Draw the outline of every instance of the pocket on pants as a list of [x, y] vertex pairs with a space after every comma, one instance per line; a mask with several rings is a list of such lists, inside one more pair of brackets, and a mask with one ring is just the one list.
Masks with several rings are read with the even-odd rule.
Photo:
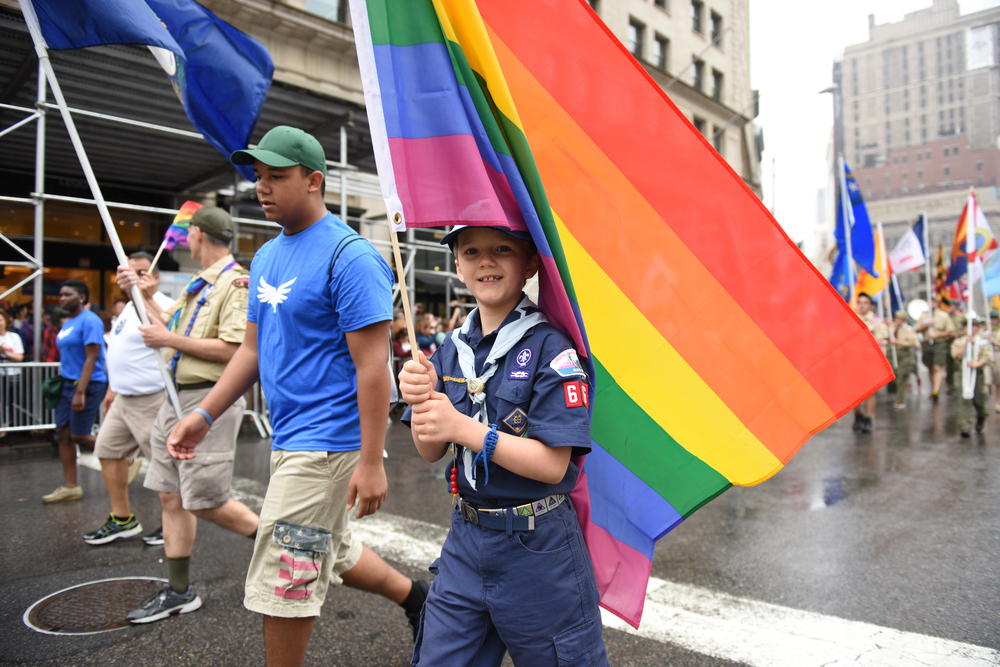
[[316, 583], [320, 575], [324, 556], [331, 551], [332, 541], [332, 532], [324, 529], [278, 521], [275, 525], [273, 533], [273, 542], [282, 549], [279, 559], [278, 584], [275, 588], [274, 594], [287, 599], [306, 600], [313, 595]]
[[607, 665], [607, 656], [602, 634], [603, 629], [600, 614], [592, 620], [557, 636], [553, 639], [559, 667], [592, 667], [602, 665]]

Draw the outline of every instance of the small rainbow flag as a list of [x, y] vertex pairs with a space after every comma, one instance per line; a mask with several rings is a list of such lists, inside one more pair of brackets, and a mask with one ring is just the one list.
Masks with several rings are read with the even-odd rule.
[[381, 185], [390, 217], [399, 212], [405, 225], [498, 224], [530, 231], [541, 255], [540, 306], [573, 340], [592, 373], [593, 446], [572, 496], [584, 530], [603, 606], [638, 628], [656, 540], [733, 484], [753, 485], [777, 473], [811, 435], [824, 428], [891, 379], [889, 363], [865, 327], [774, 221], [760, 201], [677, 109], [583, 0], [396, 0], [368, 0], [350, 5]]
[[163, 248], [168, 251], [174, 249], [178, 244], [188, 247], [187, 237], [189, 229], [189, 221], [197, 210], [202, 208], [202, 204], [192, 201], [186, 201], [181, 207], [167, 231], [164, 238], [163, 244]]

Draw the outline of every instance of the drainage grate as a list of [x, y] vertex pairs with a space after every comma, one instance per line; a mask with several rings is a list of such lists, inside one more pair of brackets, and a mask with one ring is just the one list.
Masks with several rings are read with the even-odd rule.
[[125, 617], [162, 588], [166, 580], [140, 577], [127, 577], [90, 582], [64, 589], [46, 597], [32, 605], [24, 614], [23, 621], [29, 628], [45, 634], [70, 635], [95, 634], [132, 626]]

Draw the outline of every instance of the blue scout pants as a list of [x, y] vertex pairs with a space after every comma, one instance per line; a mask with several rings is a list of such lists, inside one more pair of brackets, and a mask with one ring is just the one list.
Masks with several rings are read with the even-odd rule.
[[412, 660], [412, 665], [449, 666], [499, 666], [508, 650], [516, 667], [608, 666], [594, 575], [575, 511], [568, 500], [547, 514], [535, 518], [535, 531], [511, 532], [486, 528], [465, 521], [458, 510], [453, 513], [451, 529], [439, 557], [429, 569], [437, 574], [427, 597]]

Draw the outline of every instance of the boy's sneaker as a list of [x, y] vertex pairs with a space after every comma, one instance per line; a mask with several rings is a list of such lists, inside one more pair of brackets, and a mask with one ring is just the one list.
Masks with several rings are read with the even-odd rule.
[[43, 496], [42, 502], [48, 504], [82, 499], [82, 486], [78, 486], [71, 488], [61, 486], [51, 493]]
[[195, 592], [194, 586], [190, 584], [185, 594], [177, 593], [167, 583], [162, 589], [145, 603], [142, 607], [127, 614], [126, 618], [133, 624], [150, 623], [174, 615], [192, 612], [202, 607], [202, 602]]
[[122, 523], [116, 520], [111, 514], [108, 521], [98, 530], [84, 535], [83, 538], [86, 543], [93, 545], [102, 545], [117, 539], [131, 537], [139, 534], [142, 530], [142, 526], [132, 514], [126, 522]]
[[151, 546], [163, 545], [164, 541], [162, 527], [158, 528], [145, 536], [142, 539], [146, 545]]

